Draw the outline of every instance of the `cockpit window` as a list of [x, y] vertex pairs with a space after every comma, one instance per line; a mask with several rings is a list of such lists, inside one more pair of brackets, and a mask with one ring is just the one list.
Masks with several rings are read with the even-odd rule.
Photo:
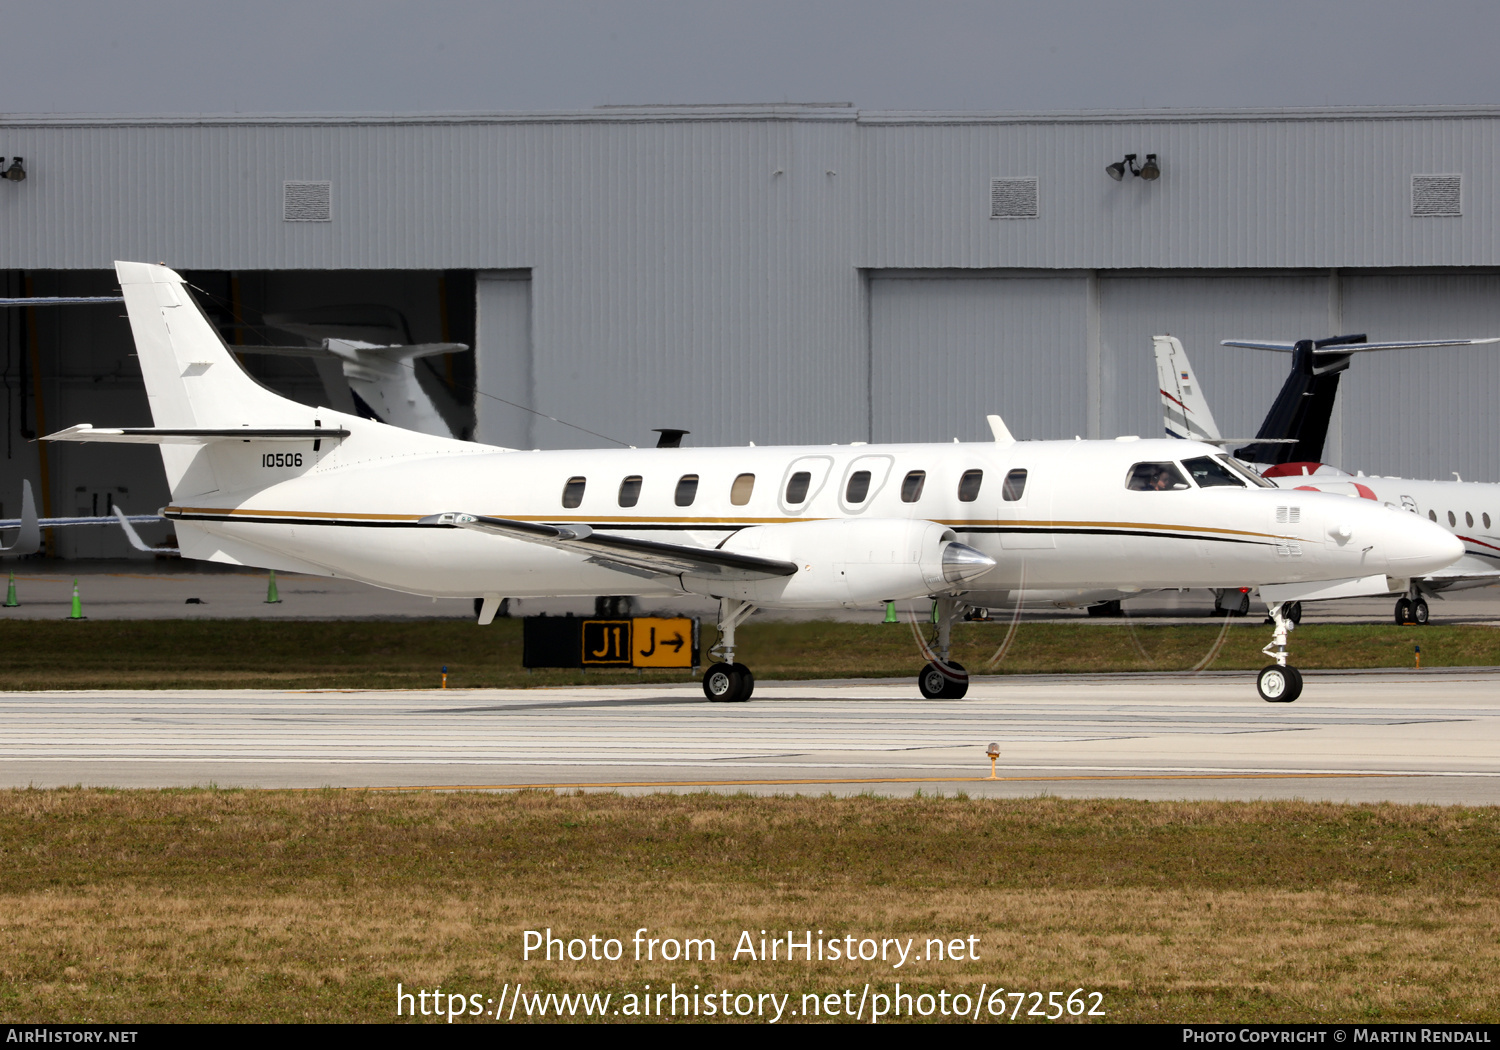
[[1246, 487], [1246, 482], [1235, 474], [1223, 463], [1211, 457], [1205, 456], [1183, 461], [1183, 465], [1199, 488], [1222, 487]]
[[1221, 455], [1212, 457], [1221, 462], [1231, 470], [1248, 481], [1253, 486], [1264, 488], [1275, 488], [1275, 485], [1242, 463], [1227, 455]]
[[1162, 491], [1188, 489], [1190, 486], [1176, 465], [1170, 462], [1149, 462], [1135, 464], [1127, 474], [1126, 488], [1133, 491]]

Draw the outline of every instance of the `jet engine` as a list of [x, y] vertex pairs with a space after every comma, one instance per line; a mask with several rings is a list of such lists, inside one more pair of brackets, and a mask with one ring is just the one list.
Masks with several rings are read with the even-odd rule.
[[792, 576], [748, 581], [729, 580], [723, 577], [683, 576], [684, 586], [694, 592], [758, 603], [813, 607], [862, 606], [888, 599], [905, 599], [963, 591], [965, 583], [993, 569], [995, 561], [980, 551], [956, 540], [954, 531], [932, 521], [901, 519], [829, 519], [749, 527], [735, 534], [722, 545], [723, 550], [796, 563], [800, 571]]

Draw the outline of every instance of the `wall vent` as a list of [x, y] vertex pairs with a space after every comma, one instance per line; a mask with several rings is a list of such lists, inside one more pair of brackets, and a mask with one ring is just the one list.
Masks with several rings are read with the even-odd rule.
[[331, 181], [285, 181], [283, 185], [283, 220], [289, 222], [331, 222]]
[[1461, 175], [1413, 175], [1411, 182], [1411, 215], [1416, 216], [1462, 216], [1461, 186], [1462, 180]]
[[1293, 507], [1279, 506], [1276, 511], [1276, 522], [1279, 524], [1296, 523], [1300, 523], [1300, 507]]
[[991, 183], [991, 219], [1038, 218], [1038, 179], [1034, 177], [1024, 178], [992, 178]]

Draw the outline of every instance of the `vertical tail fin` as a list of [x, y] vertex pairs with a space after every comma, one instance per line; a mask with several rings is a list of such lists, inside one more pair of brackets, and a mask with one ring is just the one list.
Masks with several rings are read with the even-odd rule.
[[1172, 336], [1160, 335], [1153, 337], [1165, 431], [1167, 436], [1196, 440], [1218, 440], [1221, 436], [1208, 404], [1179, 340]]

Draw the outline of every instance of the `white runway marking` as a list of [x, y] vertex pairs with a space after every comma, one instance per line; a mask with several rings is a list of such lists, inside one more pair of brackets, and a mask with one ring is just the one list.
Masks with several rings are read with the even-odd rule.
[[[861, 782], [890, 779], [882, 793], [903, 793], [948, 782], [973, 794], [1100, 794], [1151, 797], [1301, 797], [1500, 803], [1500, 671], [1310, 674], [1303, 698], [1293, 705], [1267, 705], [1257, 698], [1251, 674], [978, 678], [964, 701], [922, 701], [909, 681], [760, 683], [751, 704], [709, 705], [696, 684], [535, 690], [66, 692], [0, 694], [0, 785], [29, 785], [463, 786], [628, 784], [671, 787], [721, 783], [728, 790], [795, 790], [798, 783], [817, 782], [820, 790], [869, 790]], [[990, 772], [982, 750], [991, 739], [1001, 744], [1000, 782], [973, 783]]]

